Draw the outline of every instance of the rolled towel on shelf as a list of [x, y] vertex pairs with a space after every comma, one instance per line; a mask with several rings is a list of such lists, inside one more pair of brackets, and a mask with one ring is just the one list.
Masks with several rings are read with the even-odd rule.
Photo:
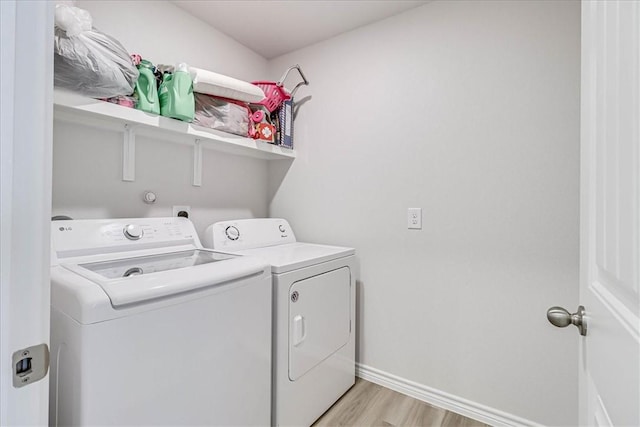
[[193, 90], [195, 92], [252, 103], [258, 102], [264, 99], [265, 95], [262, 89], [250, 83], [217, 73], [193, 67], [189, 67], [193, 80]]

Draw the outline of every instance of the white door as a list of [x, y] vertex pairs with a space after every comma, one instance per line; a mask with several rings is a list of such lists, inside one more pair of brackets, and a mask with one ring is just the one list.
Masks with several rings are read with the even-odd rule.
[[[49, 341], [49, 271], [50, 267], [49, 246], [51, 201], [53, 56], [53, 2], [0, 0], [0, 130], [1, 134], [0, 167], [0, 224], [1, 228], [0, 273], [0, 425], [46, 425], [48, 417], [48, 381], [45, 346]], [[16, 370], [20, 375], [14, 377]]]
[[603, 1], [583, 1], [582, 6], [582, 61], [581, 170], [581, 268], [580, 299], [586, 310], [587, 335], [580, 340], [580, 425], [640, 426], [640, 206], [640, 2], [635, 0], [607, 0]]

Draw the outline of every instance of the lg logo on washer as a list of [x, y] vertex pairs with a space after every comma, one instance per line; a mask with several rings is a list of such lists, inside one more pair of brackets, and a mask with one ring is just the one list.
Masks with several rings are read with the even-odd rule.
[[59, 227], [59, 231], [72, 231], [72, 227]]

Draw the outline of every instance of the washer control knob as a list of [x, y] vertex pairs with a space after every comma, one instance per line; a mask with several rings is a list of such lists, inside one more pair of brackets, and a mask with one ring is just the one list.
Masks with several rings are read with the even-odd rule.
[[232, 240], [234, 241], [239, 239], [240, 233], [238, 229], [234, 226], [229, 226], [225, 229], [225, 233], [228, 239]]
[[134, 224], [127, 224], [123, 230], [123, 232], [126, 238], [130, 240], [138, 240], [143, 237], [143, 232], [142, 228], [138, 225]]

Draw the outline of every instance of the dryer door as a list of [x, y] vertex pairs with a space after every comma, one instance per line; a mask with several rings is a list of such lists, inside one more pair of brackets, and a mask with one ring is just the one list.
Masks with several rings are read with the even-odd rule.
[[350, 270], [347, 266], [296, 282], [289, 288], [289, 379], [293, 381], [297, 380], [347, 343], [351, 332], [350, 317]]

